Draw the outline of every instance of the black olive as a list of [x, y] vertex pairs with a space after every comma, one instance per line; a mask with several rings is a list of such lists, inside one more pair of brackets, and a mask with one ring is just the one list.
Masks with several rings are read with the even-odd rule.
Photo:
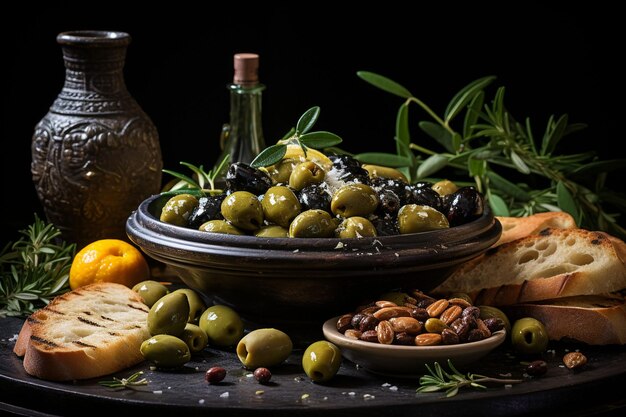
[[229, 192], [242, 191], [247, 191], [258, 196], [265, 193], [272, 185], [272, 180], [266, 173], [258, 169], [252, 167], [244, 163], [239, 162], [231, 164], [227, 172], [226, 180]]
[[442, 211], [442, 207], [441, 199], [439, 195], [436, 191], [429, 187], [423, 186], [410, 185], [406, 187], [407, 193], [405, 196], [406, 199], [403, 203], [403, 205], [409, 204], [426, 205], [431, 207], [439, 211]]
[[462, 187], [450, 196], [450, 206], [447, 212], [447, 218], [451, 227], [469, 222], [481, 216], [484, 211], [484, 201], [482, 196], [474, 187]]
[[416, 188], [423, 188], [425, 187], [432, 188], [433, 184], [434, 183], [426, 181], [422, 181], [414, 184], [412, 185]]
[[298, 199], [302, 207], [302, 211], [313, 209], [318, 209], [326, 211], [330, 213], [330, 205], [332, 197], [321, 187], [317, 184], [312, 184], [305, 187], [299, 192], [297, 192]]
[[197, 207], [195, 207], [190, 216], [188, 222], [188, 226], [191, 228], [197, 229], [206, 222], [212, 220], [219, 220], [223, 219], [221, 212], [221, 203], [227, 195], [223, 194], [222, 195], [203, 197], [199, 199], [199, 203]]
[[343, 170], [353, 168], [361, 168], [360, 162], [354, 158], [348, 155], [330, 155], [329, 158], [333, 164], [334, 167], [339, 170]]
[[373, 220], [372, 223], [376, 229], [378, 236], [384, 236], [399, 235], [399, 229], [395, 217], [389, 216], [384, 217], [379, 217]]
[[389, 189], [383, 189], [377, 193], [377, 195], [379, 200], [379, 204], [375, 213], [382, 216], [388, 215], [395, 216], [400, 208], [401, 206], [400, 199], [395, 192]]
[[394, 179], [389, 179], [381, 177], [375, 177], [370, 179], [370, 185], [375, 191], [379, 192], [383, 190], [388, 190], [394, 192], [401, 200], [406, 193], [405, 187], [409, 185], [402, 180]]

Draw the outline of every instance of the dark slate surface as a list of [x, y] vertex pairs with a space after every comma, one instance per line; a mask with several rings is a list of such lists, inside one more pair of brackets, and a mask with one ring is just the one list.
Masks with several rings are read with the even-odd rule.
[[[596, 415], [622, 415], [626, 408], [626, 397], [623, 393], [626, 380], [626, 347], [586, 347], [563, 344], [554, 344], [555, 354], [547, 353], [544, 357], [551, 367], [544, 377], [532, 379], [523, 376], [522, 358], [515, 357], [503, 346], [466, 371], [493, 376], [511, 373], [513, 377], [524, 378], [524, 382], [507, 389], [501, 386], [493, 386], [486, 391], [462, 390], [455, 398], [443, 399], [441, 393], [415, 394], [419, 377], [399, 378], [374, 375], [344, 360], [338, 375], [327, 385], [313, 384], [304, 374], [300, 365], [302, 351], [295, 351], [285, 364], [274, 369], [271, 384], [260, 384], [244, 370], [233, 352], [208, 349], [179, 372], [152, 371], [147, 362], [114, 375], [124, 377], [142, 369], [150, 384], [135, 390], [114, 391], [96, 384], [99, 380], [112, 379], [108, 377], [72, 383], [58, 383], [39, 380], [26, 374], [19, 359], [12, 351], [15, 342], [10, 339], [20, 331], [22, 319], [0, 319], [0, 414], [35, 415], [72, 415], [130, 413], [141, 415], [211, 415], [220, 417], [234, 415], [359, 415], [464, 416], [481, 415], [510, 416], [527, 414], [559, 416]], [[590, 359], [584, 370], [574, 372], [559, 366], [566, 349], [572, 350], [579, 347]], [[229, 373], [220, 385], [206, 385], [203, 374], [210, 366], [223, 366]]]

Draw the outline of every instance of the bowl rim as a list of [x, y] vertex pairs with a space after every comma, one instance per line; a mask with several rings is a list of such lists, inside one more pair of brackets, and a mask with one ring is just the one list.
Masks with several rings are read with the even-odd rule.
[[468, 223], [444, 229], [416, 233], [385, 236], [354, 238], [340, 238], [336, 237], [322, 238], [266, 238], [247, 235], [235, 235], [210, 233], [162, 222], [150, 212], [151, 205], [160, 198], [169, 198], [170, 196], [162, 194], [156, 194], [145, 199], [131, 215], [127, 222], [127, 231], [139, 226], [150, 232], [173, 243], [178, 240], [183, 241], [188, 245], [201, 244], [272, 250], [291, 250], [295, 247], [302, 250], [333, 250], [340, 249], [345, 245], [349, 246], [352, 250], [391, 247], [427, 247], [432, 245], [434, 240], [446, 243], [450, 245], [468, 242], [477, 237], [487, 234], [489, 238], [484, 244], [489, 247], [496, 242], [501, 233], [501, 225], [490, 210], [489, 206], [485, 205], [484, 213], [478, 218]]
[[504, 342], [507, 330], [503, 329], [493, 333], [489, 338], [473, 342], [461, 343], [453, 345], [421, 346], [387, 345], [352, 339], [345, 336], [336, 329], [336, 323], [340, 316], [336, 316], [325, 321], [322, 327], [323, 335], [330, 341], [339, 345], [339, 347], [366, 353], [379, 354], [413, 354], [417, 355], [422, 354], [447, 354], [467, 351], [469, 349], [484, 351], [494, 349]]

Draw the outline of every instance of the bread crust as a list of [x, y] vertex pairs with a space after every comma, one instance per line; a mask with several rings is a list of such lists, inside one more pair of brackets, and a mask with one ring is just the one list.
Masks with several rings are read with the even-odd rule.
[[510, 319], [515, 320], [524, 317], [532, 317], [542, 322], [545, 326], [551, 340], [574, 340], [592, 345], [626, 344], [626, 307], [623, 301], [615, 302], [608, 298], [585, 296], [565, 301], [553, 300], [539, 304], [521, 304], [503, 307]]
[[143, 303], [139, 295], [123, 285], [110, 283], [97, 283], [77, 289], [56, 298], [47, 306], [31, 315], [25, 322], [18, 336], [14, 350], [17, 355], [24, 357], [23, 364], [26, 372], [41, 379], [59, 381], [92, 378], [110, 374], [134, 365], [144, 360], [139, 349], [142, 342], [148, 338], [147, 321], [148, 308]]
[[494, 247], [531, 235], [539, 233], [542, 230], [548, 228], [556, 228], [565, 229], [576, 228], [576, 224], [574, 218], [569, 214], [565, 212], [545, 212], [543, 213], [538, 213], [525, 217], [506, 217], [498, 216], [496, 217], [500, 222], [502, 226], [502, 233], [499, 239], [493, 246]]
[[538, 234], [525, 237], [489, 250], [484, 256], [467, 262], [432, 293], [465, 292], [472, 295], [476, 304], [500, 306], [579, 295], [588, 295], [608, 293], [626, 288], [626, 268], [614, 243], [617, 239], [600, 232], [592, 232], [581, 229], [556, 229], [548, 228]]

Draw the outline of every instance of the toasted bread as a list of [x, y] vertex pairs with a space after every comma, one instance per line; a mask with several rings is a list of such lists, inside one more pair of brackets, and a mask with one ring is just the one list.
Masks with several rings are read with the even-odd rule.
[[24, 357], [23, 364], [26, 372], [41, 379], [60, 381], [92, 378], [109, 374], [139, 363], [143, 360], [140, 350], [140, 344], [150, 336], [147, 327], [148, 309], [139, 295], [123, 285], [110, 283], [98, 283], [79, 288], [58, 297], [51, 301], [49, 305], [28, 317], [19, 334], [14, 350], [17, 355]]
[[525, 217], [496, 217], [500, 222], [502, 226], [502, 233], [498, 241], [493, 245], [494, 247], [531, 235], [536, 234], [546, 228], [554, 228], [567, 229], [576, 228], [576, 224], [574, 218], [566, 212], [544, 212]]
[[532, 317], [542, 322], [545, 326], [551, 340], [574, 340], [592, 345], [626, 344], [626, 306], [623, 298], [615, 296], [581, 296], [502, 307], [512, 321], [524, 317]]
[[556, 229], [548, 228], [537, 234], [510, 242], [491, 249], [484, 256], [464, 264], [432, 293], [464, 292], [474, 296], [476, 304], [500, 306], [581, 295], [589, 295], [609, 293], [626, 288], [626, 267], [620, 256], [621, 248], [616, 249], [616, 239], [602, 232], [593, 232], [581, 229]]

